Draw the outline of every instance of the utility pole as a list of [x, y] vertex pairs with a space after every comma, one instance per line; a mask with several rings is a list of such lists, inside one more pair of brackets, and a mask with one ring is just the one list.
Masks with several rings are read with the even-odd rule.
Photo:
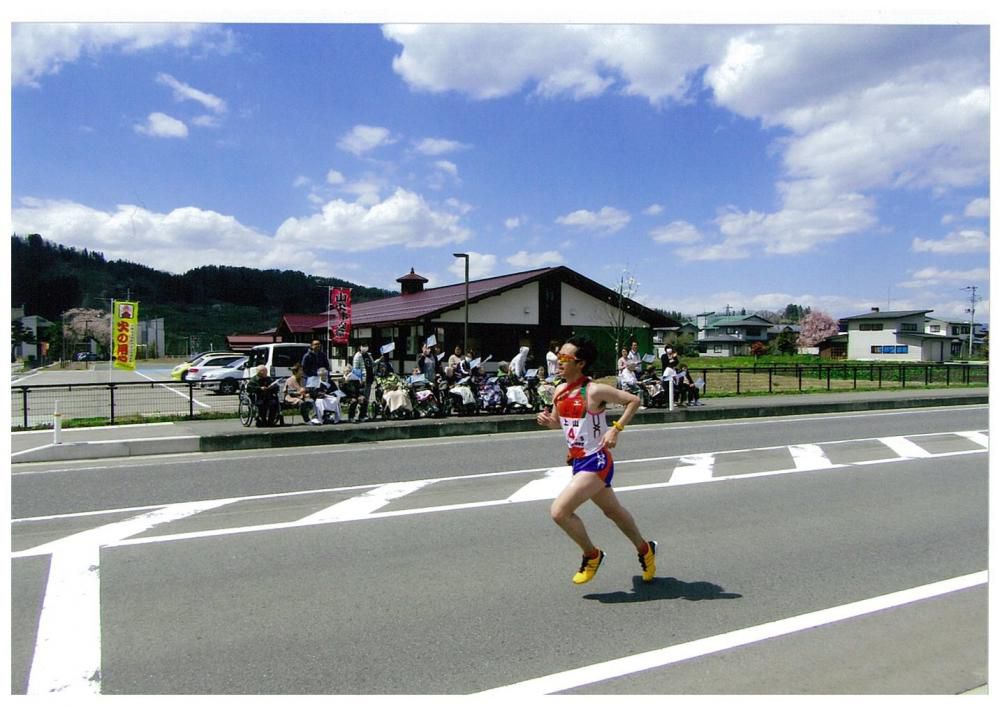
[[977, 286], [967, 286], [962, 289], [970, 292], [970, 308], [966, 310], [970, 315], [970, 327], [969, 336], [968, 357], [971, 361], [972, 356], [975, 319], [975, 305], [977, 300], [977, 296], [976, 292], [978, 288]]

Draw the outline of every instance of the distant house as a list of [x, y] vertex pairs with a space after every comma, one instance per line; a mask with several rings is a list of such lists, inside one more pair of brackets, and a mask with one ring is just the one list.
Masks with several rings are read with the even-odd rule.
[[926, 316], [933, 310], [882, 311], [875, 306], [870, 312], [841, 319], [841, 323], [846, 324], [848, 337], [848, 357], [856, 360], [945, 362], [960, 354], [962, 342], [961, 336], [952, 334], [952, 328], [948, 323]]
[[[493, 356], [486, 369], [493, 370], [498, 361], [512, 358], [523, 345], [529, 347], [531, 365], [543, 365], [550, 340], [562, 341], [574, 334], [587, 334], [598, 344], [599, 356], [596, 366], [600, 371], [614, 370], [614, 339], [608, 335], [618, 299], [618, 293], [562, 265], [471, 281], [468, 287], [468, 346], [479, 357]], [[331, 362], [343, 365], [362, 343], [369, 344], [375, 354], [383, 344], [394, 343], [391, 359], [397, 372], [410, 372], [426, 339], [432, 335], [447, 355], [464, 342], [466, 313], [466, 283], [424, 289], [427, 279], [412, 271], [398, 279], [402, 292], [396, 296], [356, 303], [352, 307], [350, 345], [332, 347]], [[641, 351], [652, 352], [652, 329], [679, 325], [675, 321], [628, 298], [624, 302], [624, 328], [633, 331]], [[285, 315], [277, 331], [286, 340], [306, 340], [311, 337], [327, 342], [327, 312], [317, 314]]]
[[258, 333], [238, 333], [227, 335], [226, 340], [228, 349], [237, 352], [247, 352], [254, 346], [282, 341], [281, 337], [276, 335], [276, 329], [271, 329]]
[[38, 315], [25, 315], [25, 306], [11, 308], [13, 322], [19, 322], [24, 330], [30, 333], [35, 343], [22, 343], [12, 346], [12, 359], [31, 359], [40, 360], [47, 352], [48, 344], [41, 339], [45, 331], [56, 324]]
[[667, 346], [676, 346], [680, 339], [685, 338], [695, 339], [699, 330], [694, 322], [684, 322], [677, 326], [657, 328], [653, 329], [653, 340], [654, 348], [653, 353], [658, 359], [662, 354]]
[[772, 322], [757, 315], [717, 315], [713, 311], [697, 315], [697, 343], [700, 354], [709, 357], [723, 357], [751, 355], [751, 347], [754, 342], [768, 343], [768, 331], [774, 326]]

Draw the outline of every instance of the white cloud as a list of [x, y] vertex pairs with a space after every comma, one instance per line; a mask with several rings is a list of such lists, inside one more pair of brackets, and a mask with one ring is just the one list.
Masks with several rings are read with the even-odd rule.
[[157, 111], [149, 115], [146, 122], [134, 125], [135, 132], [153, 137], [172, 138], [186, 138], [188, 135], [188, 128], [182, 121]]
[[38, 86], [44, 76], [58, 73], [63, 65], [75, 62], [82, 57], [95, 58], [106, 52], [134, 53], [166, 46], [182, 49], [208, 49], [224, 53], [232, 50], [235, 35], [230, 31], [209, 24], [177, 23], [68, 23], [23, 22], [11, 24], [11, 76], [13, 85]]
[[962, 230], [949, 233], [944, 239], [938, 240], [915, 238], [912, 243], [912, 249], [916, 252], [929, 252], [939, 254], [963, 254], [981, 252], [987, 252], [989, 248], [989, 238], [985, 232], [977, 230]]
[[990, 213], [989, 204], [989, 198], [979, 198], [970, 202], [967, 206], [964, 212], [964, 215], [971, 218], [988, 218]]
[[349, 203], [341, 200], [334, 200], [325, 204], [319, 213], [307, 218], [289, 218], [280, 225], [276, 233], [276, 241], [286, 248], [300, 248], [315, 255], [319, 252], [338, 253], [376, 250], [387, 247], [428, 248], [460, 243], [471, 237], [470, 231], [462, 226], [457, 215], [435, 210], [417, 194], [398, 188], [386, 200]]
[[643, 210], [643, 214], [652, 216], [657, 215], [663, 212], [664, 209], [662, 205], [655, 202]]
[[616, 208], [605, 206], [597, 212], [585, 210], [578, 210], [566, 215], [556, 218], [556, 222], [560, 224], [589, 230], [602, 231], [606, 233], [613, 233], [622, 229], [632, 220], [628, 213]]
[[535, 269], [550, 266], [561, 265], [565, 263], [563, 255], [557, 251], [531, 252], [522, 250], [505, 259], [507, 263], [517, 268], [525, 270], [530, 269]]
[[941, 285], [949, 285], [956, 286], [963, 285], [973, 282], [984, 282], [989, 280], [989, 270], [985, 268], [979, 268], [965, 271], [947, 270], [942, 270], [935, 267], [928, 267], [913, 272], [911, 280], [899, 283], [901, 287], [912, 288], [937, 287]]
[[470, 146], [457, 141], [440, 138], [425, 138], [416, 143], [415, 148], [419, 153], [429, 156], [437, 156], [460, 150], [466, 149]]
[[456, 178], [458, 174], [458, 167], [454, 163], [447, 160], [438, 160], [433, 163], [435, 168]]
[[[387, 25], [382, 33], [401, 47], [392, 67], [414, 89], [435, 92], [457, 91], [482, 101], [527, 90], [539, 95], [580, 100], [611, 91], [643, 97], [654, 104], [688, 100], [693, 78], [704, 69], [704, 81], [719, 107], [757, 122], [783, 136], [772, 144], [782, 169], [777, 209], [763, 214], [734, 205], [720, 225], [729, 230], [724, 246], [777, 254], [801, 253], [877, 226], [874, 190], [923, 190], [932, 194], [987, 183], [989, 136], [988, 27], [969, 25], [761, 25], [757, 26], [611, 25], [440, 25]], [[584, 221], [587, 211], [572, 217]]]
[[391, 137], [390, 131], [383, 127], [363, 125], [357, 125], [338, 140], [337, 145], [340, 149], [359, 156], [375, 148], [395, 143], [395, 139]]
[[187, 100], [192, 100], [200, 104], [217, 115], [224, 114], [227, 110], [226, 102], [221, 98], [194, 88], [170, 75], [165, 73], [157, 74], [157, 82], [172, 88], [175, 101], [180, 102]]
[[304, 175], [300, 175], [295, 179], [293, 183], [293, 187], [297, 188], [301, 188], [306, 187], [311, 185], [311, 179]]
[[[470, 280], [488, 277], [493, 274], [494, 269], [496, 265], [497, 257], [491, 254], [486, 254], [470, 251], [466, 251], [469, 256], [469, 276]], [[448, 267], [449, 271], [460, 280], [464, 282], [465, 276], [465, 258], [454, 258], [454, 262]]]
[[326, 179], [326, 183], [333, 185], [339, 185], [345, 183], [345, 179], [344, 175], [340, 172], [332, 169], [327, 172]]
[[675, 221], [667, 225], [656, 228], [650, 231], [650, 235], [654, 241], [661, 243], [694, 243], [702, 240], [702, 236], [695, 226], [685, 221]]
[[430, 25], [387, 25], [382, 28], [385, 37], [403, 46], [393, 61], [393, 69], [414, 89], [435, 92], [459, 91], [480, 100], [507, 96], [533, 84], [535, 94], [548, 97], [568, 96], [577, 100], [596, 97], [613, 88], [624, 94], [641, 96], [653, 103], [684, 99], [696, 70], [718, 55], [732, 29], [703, 26], [695, 33], [680, 25], [618, 25], [480, 24], [467, 25], [442, 23]]
[[274, 241], [269, 237], [241, 224], [233, 217], [192, 207], [178, 208], [166, 213], [156, 213], [135, 205], [119, 205], [112, 211], [106, 212], [73, 202], [35, 199], [23, 199], [12, 212], [13, 229], [19, 233], [42, 233], [46, 239], [69, 246], [101, 251], [109, 259], [137, 260], [137, 244], [141, 244], [143, 264], [162, 270], [177, 273], [206, 264], [223, 262], [230, 265], [258, 267], [261, 258], [275, 247]]
[[[459, 216], [434, 209], [418, 195], [398, 188], [392, 196], [371, 206], [335, 200], [324, 205], [320, 213], [310, 217], [285, 219], [272, 237], [238, 222], [234, 217], [193, 207], [176, 208], [167, 213], [156, 213], [135, 205], [119, 205], [110, 213], [72, 202], [24, 198], [11, 213], [14, 233], [41, 233], [47, 239], [69, 246], [101, 251], [109, 258], [136, 261], [137, 243], [141, 245], [143, 264], [170, 272], [183, 272], [194, 267], [222, 262], [228, 265], [254, 267], [289, 267], [289, 253], [308, 253], [312, 267], [318, 271], [329, 262], [338, 262], [348, 253], [389, 248], [427, 248], [448, 246], [466, 241], [472, 234], [459, 222]], [[485, 268], [492, 261], [483, 258], [476, 267]]]
[[504, 225], [507, 230], [513, 230], [521, 226], [521, 219], [518, 217], [511, 217], [504, 220]]

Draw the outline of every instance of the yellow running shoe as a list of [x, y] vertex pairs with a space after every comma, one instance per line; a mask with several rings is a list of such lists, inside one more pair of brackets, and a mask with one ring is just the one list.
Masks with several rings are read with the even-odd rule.
[[580, 570], [574, 575], [572, 580], [576, 584], [583, 584], [593, 579], [605, 556], [603, 551], [598, 549], [598, 556], [589, 560], [585, 555], [581, 564]]
[[655, 556], [657, 543], [652, 540], [647, 540], [648, 549], [645, 555], [639, 553], [638, 557], [642, 570], [642, 578], [644, 582], [648, 583], [653, 581], [656, 570], [656, 565]]

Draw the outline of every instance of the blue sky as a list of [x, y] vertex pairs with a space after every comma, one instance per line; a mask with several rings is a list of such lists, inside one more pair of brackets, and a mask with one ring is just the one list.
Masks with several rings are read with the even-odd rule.
[[397, 290], [396, 278], [414, 269], [436, 286], [462, 281], [463, 265], [451, 253], [469, 252], [473, 278], [562, 264], [613, 288], [625, 272], [636, 280], [635, 298], [650, 306], [692, 314], [726, 308], [779, 311], [792, 302], [843, 317], [871, 308], [932, 309], [941, 317], [966, 320], [970, 286], [978, 287], [977, 322], [989, 313], [989, 24], [684, 24], [656, 19], [642, 23], [540, 24], [525, 21], [425, 23], [114, 23], [20, 22], [11, 23], [11, 229], [177, 273], [206, 264], [292, 269]]

